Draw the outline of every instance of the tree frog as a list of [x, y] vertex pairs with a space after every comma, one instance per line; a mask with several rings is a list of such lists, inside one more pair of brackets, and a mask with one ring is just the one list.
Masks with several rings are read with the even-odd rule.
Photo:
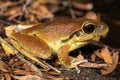
[[36, 24], [29, 28], [23, 30], [19, 32], [16, 32], [14, 31], [8, 35], [7, 35], [10, 39], [11, 42], [16, 49], [31, 59], [35, 61], [40, 62], [38, 59], [39, 58], [45, 59], [49, 59], [52, 55], [56, 55], [58, 58], [61, 64], [65, 66], [66, 67], [70, 68], [75, 67], [74, 63], [71, 63], [70, 59], [69, 58], [69, 52], [70, 52], [85, 45], [89, 43], [89, 41], [96, 37], [100, 37], [106, 35], [109, 30], [108, 26], [98, 18], [98, 17], [93, 11], [89, 12], [84, 16], [80, 18], [72, 19], [66, 19], [68, 20], [62, 19], [58, 20], [53, 20], [47, 23], [37, 24]]

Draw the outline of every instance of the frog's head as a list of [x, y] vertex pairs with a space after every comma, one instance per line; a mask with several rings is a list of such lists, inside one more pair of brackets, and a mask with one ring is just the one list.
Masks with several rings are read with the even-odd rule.
[[96, 14], [93, 12], [88, 12], [84, 17], [83, 16], [81, 20], [81, 18], [76, 21], [80, 21], [79, 20], [83, 22], [81, 24], [80, 27], [79, 31], [78, 29], [70, 34], [69, 36], [70, 37], [62, 41], [67, 41], [67, 40], [72, 42], [75, 43], [73, 42], [78, 43], [76, 42], [83, 44], [84, 44], [90, 40], [96, 37], [98, 37], [105, 36], [109, 30], [108, 26], [98, 18]]

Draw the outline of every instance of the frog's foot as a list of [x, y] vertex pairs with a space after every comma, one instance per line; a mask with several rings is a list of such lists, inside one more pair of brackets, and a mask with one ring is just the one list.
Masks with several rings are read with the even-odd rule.
[[78, 65], [85, 62], [89, 62], [86, 60], [84, 60], [76, 62], [75, 63], [76, 59], [74, 59], [71, 61], [71, 64], [70, 68], [75, 68], [78, 74], [79, 72], [80, 74], [80, 69], [76, 66]]
[[77, 66], [78, 65], [85, 62], [89, 62], [86, 60], [84, 60], [76, 62], [75, 63], [76, 59], [73, 59], [71, 62], [71, 66], [68, 68], [76, 68], [76, 71], [78, 69]]

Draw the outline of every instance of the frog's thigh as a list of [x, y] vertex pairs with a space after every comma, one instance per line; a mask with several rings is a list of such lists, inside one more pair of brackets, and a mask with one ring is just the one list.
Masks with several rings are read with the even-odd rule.
[[14, 34], [14, 40], [19, 43], [16, 45], [19, 45], [25, 50], [32, 54], [34, 56], [45, 59], [49, 58], [51, 55], [51, 50], [47, 44], [42, 40], [34, 36], [25, 35], [21, 34]]
[[23, 53], [24, 53], [24, 55], [35, 61], [40, 65], [45, 68], [47, 68], [49, 67], [44, 64], [44, 63], [37, 59], [37, 57], [28, 52], [23, 49], [20, 49], [20, 52]]
[[62, 65], [64, 65], [66, 67], [70, 67], [71, 63], [70, 58], [69, 60], [69, 55], [68, 51], [70, 46], [69, 45], [65, 45], [61, 47], [58, 52], [58, 55], [57, 55]]

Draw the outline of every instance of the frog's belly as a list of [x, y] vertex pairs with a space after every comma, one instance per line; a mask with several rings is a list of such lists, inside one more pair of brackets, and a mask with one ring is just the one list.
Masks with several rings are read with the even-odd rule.
[[52, 42], [48, 43], [49, 47], [51, 47], [52, 51], [56, 53], [58, 53], [59, 48], [67, 44], [71, 45], [70, 46], [70, 48], [68, 48], [68, 51], [71, 51], [81, 47], [87, 44], [89, 42], [73, 42], [75, 43], [70, 42], [64, 43], [60, 41], [54, 41], [56, 42]]
[[62, 41], [53, 41], [55, 42], [50, 42], [49, 41], [48, 46], [51, 47], [52, 51], [56, 53], [57, 53], [59, 48], [65, 44], [60, 42]]

